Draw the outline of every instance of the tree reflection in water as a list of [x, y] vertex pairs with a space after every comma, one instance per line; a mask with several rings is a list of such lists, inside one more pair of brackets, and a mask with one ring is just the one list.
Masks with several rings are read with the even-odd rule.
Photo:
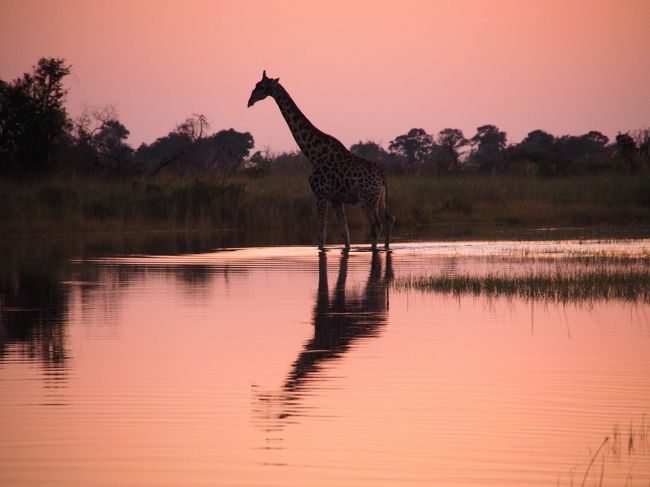
[[68, 298], [67, 288], [61, 281], [60, 276], [36, 269], [20, 268], [0, 273], [0, 360], [4, 360], [11, 354], [15, 354], [20, 358], [36, 361], [46, 367], [58, 367], [63, 366], [68, 356], [65, 345], [65, 327]]
[[69, 293], [59, 274], [33, 266], [18, 266], [0, 269], [0, 364], [13, 362], [24, 363], [36, 363], [42, 370], [46, 391], [42, 405], [57, 406], [65, 404], [65, 396], [58, 390], [67, 386], [69, 353], [66, 344], [66, 334]]

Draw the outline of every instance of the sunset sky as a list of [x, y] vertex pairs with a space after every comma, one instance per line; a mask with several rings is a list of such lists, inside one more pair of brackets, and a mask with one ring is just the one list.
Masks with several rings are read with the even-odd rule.
[[214, 131], [229, 127], [254, 134], [257, 149], [287, 150], [297, 148], [275, 104], [270, 99], [247, 109], [248, 95], [264, 69], [280, 81], [315, 125], [349, 145], [368, 138], [384, 144], [415, 126], [434, 133], [445, 127], [461, 128], [471, 138], [477, 126], [491, 122], [507, 132], [511, 141], [518, 141], [533, 129], [543, 129], [557, 135], [600, 130], [612, 138], [616, 132], [650, 126], [650, 1], [326, 1], [64, 1], [0, 0], [0, 79], [11, 80], [29, 70], [39, 57], [64, 57], [74, 68], [69, 80], [68, 110], [74, 117], [85, 105], [116, 105], [120, 119], [132, 133], [129, 142], [134, 146], [162, 137], [193, 112], [206, 114]]

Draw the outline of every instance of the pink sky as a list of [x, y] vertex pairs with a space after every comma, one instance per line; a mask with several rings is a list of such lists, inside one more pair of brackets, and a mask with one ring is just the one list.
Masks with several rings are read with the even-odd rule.
[[275, 104], [269, 99], [248, 110], [246, 102], [263, 69], [280, 80], [314, 124], [349, 145], [366, 138], [386, 144], [396, 136], [418, 126], [432, 133], [446, 127], [460, 128], [470, 137], [479, 125], [492, 122], [508, 133], [510, 141], [519, 141], [529, 131], [540, 128], [558, 135], [600, 130], [612, 138], [616, 132], [650, 126], [650, 28], [650, 1], [367, 1], [288, 2], [284, 1], [64, 1], [2, 0], [0, 27], [0, 78], [10, 80], [24, 73], [42, 56], [63, 57], [74, 66], [67, 106], [76, 116], [84, 105], [115, 105], [123, 122], [131, 132], [130, 144], [148, 143], [165, 134], [192, 113], [205, 113], [215, 130], [231, 127], [253, 133], [258, 149], [284, 150], [297, 148]]

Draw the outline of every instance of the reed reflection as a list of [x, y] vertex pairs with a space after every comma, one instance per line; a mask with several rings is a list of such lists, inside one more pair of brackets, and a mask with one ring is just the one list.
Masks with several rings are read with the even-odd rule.
[[381, 253], [374, 252], [371, 258], [369, 274], [364, 286], [360, 289], [345, 289], [348, 277], [349, 253], [343, 253], [339, 262], [338, 277], [332, 293], [329, 288], [326, 253], [321, 253], [319, 259], [319, 279], [313, 315], [314, 336], [305, 343], [302, 350], [294, 362], [281, 390], [277, 393], [264, 393], [257, 396], [264, 406], [257, 410], [267, 431], [281, 429], [287, 418], [303, 415], [305, 409], [301, 403], [302, 395], [312, 389], [317, 389], [320, 383], [328, 379], [325, 368], [354, 348], [361, 345], [362, 341], [379, 335], [382, 327], [386, 324], [389, 305], [389, 287], [394, 275], [391, 253], [385, 253], [385, 269], [382, 269]]

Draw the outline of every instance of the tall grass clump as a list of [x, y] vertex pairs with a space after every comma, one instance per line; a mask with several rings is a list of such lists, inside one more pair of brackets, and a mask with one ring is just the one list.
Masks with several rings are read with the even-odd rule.
[[650, 272], [643, 270], [599, 270], [593, 271], [566, 273], [547, 273], [519, 275], [489, 274], [481, 276], [463, 275], [438, 275], [405, 277], [394, 282], [396, 289], [459, 295], [466, 295], [493, 297], [517, 297], [529, 300], [544, 300], [564, 302], [590, 300], [615, 299], [634, 301], [650, 302]]

